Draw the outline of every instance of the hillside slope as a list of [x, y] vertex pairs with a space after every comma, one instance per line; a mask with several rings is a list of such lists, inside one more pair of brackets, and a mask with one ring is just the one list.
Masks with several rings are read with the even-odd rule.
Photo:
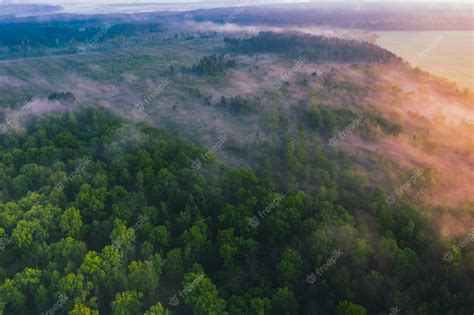
[[[161, 33], [114, 38], [69, 56], [48, 56], [0, 62], [0, 102], [3, 121], [0, 139], [0, 261], [0, 309], [4, 314], [55, 311], [72, 314], [302, 314], [385, 314], [401, 308], [403, 314], [468, 314], [472, 313], [473, 285], [474, 259], [471, 240], [474, 211], [472, 196], [473, 164], [474, 95], [469, 91], [459, 91], [455, 85], [411, 67], [389, 52], [371, 44], [295, 34], [263, 33], [254, 38], [239, 32], [225, 39], [219, 34]], [[284, 51], [274, 42], [286, 42]]]

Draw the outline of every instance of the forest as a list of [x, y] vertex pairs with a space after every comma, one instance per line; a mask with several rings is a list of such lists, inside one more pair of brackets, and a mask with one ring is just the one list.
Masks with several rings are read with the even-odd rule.
[[400, 58], [388, 51], [378, 46], [365, 42], [352, 40], [350, 41], [337, 38], [330, 38], [322, 36], [315, 36], [304, 34], [278, 33], [272, 32], [261, 32], [256, 36], [242, 39], [236, 38], [225, 38], [224, 40], [230, 50], [235, 52], [251, 54], [252, 53], [266, 52], [281, 53], [293, 58], [302, 56], [316, 62], [325, 62], [329, 61], [346, 62], [364, 62], [387, 63], [400, 61]]
[[85, 45], [92, 46], [117, 37], [127, 38], [134, 35], [143, 34], [157, 33], [162, 31], [162, 26], [155, 22], [132, 23], [120, 20], [112, 19], [108, 20], [103, 18], [77, 18], [65, 21], [52, 21], [46, 22], [33, 20], [11, 21], [0, 21], [0, 28], [2, 33], [0, 37], [0, 53], [5, 53], [9, 58], [28, 57], [36, 56], [45, 54], [46, 49], [63, 49], [61, 53], [65, 53], [69, 54], [78, 52], [78, 46]]
[[215, 55], [205, 56], [198, 61], [198, 62], [193, 64], [190, 71], [195, 73], [199, 75], [208, 75], [215, 76], [219, 74], [223, 74], [226, 69], [233, 68], [236, 66], [236, 62], [235, 58], [228, 58], [226, 59], [224, 53], [219, 55]]
[[[439, 315], [472, 315], [474, 296], [474, 204], [471, 191], [474, 180], [474, 93], [447, 79], [428, 73], [429, 69], [413, 67], [409, 55], [399, 56], [377, 45], [346, 38], [377, 38], [376, 30], [396, 29], [431, 30], [442, 25], [444, 30], [462, 29], [469, 21], [463, 6], [443, 11], [444, 3], [438, 6], [401, 4], [381, 13], [383, 5], [356, 2], [360, 11], [342, 4], [258, 6], [191, 10], [203, 1], [181, 4], [159, 4], [165, 11], [152, 11], [153, 2], [111, 6], [86, 0], [75, 8], [94, 8], [93, 14], [64, 12], [27, 17], [0, 16], [0, 315], [61, 314], [78, 315]], [[320, 36], [315, 34], [333, 34], [342, 38]]]
[[[173, 135], [144, 123], [134, 123], [118, 117], [104, 109], [84, 107], [77, 110], [30, 120], [23, 131], [0, 135], [0, 213], [1, 259], [0, 314], [28, 314], [52, 311], [61, 314], [333, 314], [388, 314], [387, 306], [402, 308], [402, 314], [461, 314], [470, 307], [474, 295], [465, 276], [474, 257], [472, 253], [461, 256], [454, 250], [453, 262], [449, 265], [438, 256], [451, 245], [439, 237], [422, 207], [405, 202], [388, 206], [384, 190], [369, 184], [341, 152], [323, 145], [308, 153], [301, 144], [303, 137], [263, 148], [266, 157], [261, 167], [230, 169], [213, 157], [202, 162], [202, 169], [192, 165], [205, 151]], [[353, 215], [362, 209], [371, 217], [371, 226], [357, 223]]]

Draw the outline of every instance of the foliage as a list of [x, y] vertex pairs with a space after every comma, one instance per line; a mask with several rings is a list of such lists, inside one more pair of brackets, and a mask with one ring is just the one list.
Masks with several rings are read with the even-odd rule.
[[[305, 136], [276, 143], [272, 147], [262, 146], [263, 167], [254, 169], [230, 169], [210, 160], [202, 163], [200, 171], [191, 166], [205, 151], [146, 124], [128, 124], [104, 110], [84, 108], [77, 111], [53, 115], [31, 121], [25, 130], [0, 136], [0, 233], [5, 248], [0, 252], [0, 306], [4, 314], [26, 314], [45, 312], [55, 307], [68, 314], [235, 314], [371, 314], [384, 313], [402, 300], [405, 313], [464, 313], [471, 300], [472, 285], [458, 269], [468, 270], [469, 255], [454, 252], [456, 269], [441, 259], [441, 254], [456, 243], [446, 244], [435, 230], [422, 208], [401, 202], [389, 209], [384, 191], [370, 185], [364, 173], [354, 169], [344, 156], [316, 145], [311, 149], [304, 145]], [[315, 125], [330, 130], [324, 109], [312, 117]], [[305, 277], [316, 269], [323, 270], [313, 285], [307, 283]], [[336, 111], [333, 115], [336, 124], [349, 114]], [[175, 291], [180, 302], [175, 306], [167, 304]], [[340, 258], [330, 260], [336, 248], [343, 252]], [[367, 228], [366, 220], [374, 223]]]
[[293, 58], [302, 56], [310, 60], [318, 62], [327, 61], [350, 62], [363, 62], [386, 63], [399, 61], [399, 58], [389, 51], [372, 44], [365, 42], [350, 40], [350, 41], [337, 38], [332, 38], [299, 34], [294, 34], [267, 32], [261, 32], [256, 36], [244, 39], [232, 38], [225, 38], [225, 42], [230, 50], [234, 52], [245, 53], [253, 53], [266, 52], [281, 53]]
[[215, 76], [224, 73], [226, 69], [232, 68], [236, 66], [236, 62], [235, 58], [226, 60], [225, 61], [224, 54], [217, 55], [205, 56], [199, 60], [197, 64], [193, 64], [191, 71], [199, 75], [206, 75]]

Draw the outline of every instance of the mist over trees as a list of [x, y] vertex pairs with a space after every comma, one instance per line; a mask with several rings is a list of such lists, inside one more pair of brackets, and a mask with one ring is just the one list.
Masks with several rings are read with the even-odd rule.
[[225, 38], [224, 41], [228, 45], [229, 49], [235, 52], [251, 54], [252, 53], [267, 52], [280, 53], [294, 58], [302, 56], [312, 61], [317, 62], [337, 61], [338, 62], [367, 62], [384, 63], [400, 61], [401, 59], [392, 53], [378, 46], [365, 42], [344, 40], [337, 38], [330, 38], [322, 36], [315, 36], [299, 34], [278, 33], [270, 32], [260, 32], [257, 36], [243, 39], [233, 38]]
[[[389, 51], [368, 43], [294, 33], [263, 32], [255, 36], [239, 32], [195, 31], [195, 23], [173, 25], [208, 14], [216, 18], [230, 9], [220, 9], [210, 12], [174, 12], [116, 15], [40, 17], [1, 21], [0, 58], [26, 58], [0, 63], [0, 314], [145, 315], [257, 315], [471, 314], [473, 301], [474, 231], [457, 231], [473, 222], [474, 204], [461, 193], [470, 187], [472, 120], [465, 120], [459, 128], [444, 120], [453, 119], [471, 105], [472, 96], [405, 64]], [[429, 204], [435, 186], [446, 179], [444, 192], [457, 206]], [[264, 9], [255, 6], [255, 11], [235, 18], [250, 21]], [[448, 108], [456, 114], [451, 117], [437, 114]], [[373, 25], [390, 25], [378, 15]], [[437, 115], [432, 121], [424, 115], [428, 111]], [[296, 17], [290, 12], [278, 22]], [[268, 14], [260, 22], [277, 20]], [[103, 25], [109, 17], [118, 23]], [[300, 21], [312, 18], [309, 12]]]
[[[420, 207], [403, 203], [390, 210], [381, 188], [370, 187], [362, 176], [340, 161], [343, 157], [325, 149], [314, 157], [316, 165], [306, 170], [308, 152], [291, 138], [284, 146], [266, 150], [266, 165], [260, 170], [226, 168], [209, 159], [200, 170], [194, 168], [192, 161], [199, 158], [203, 151], [160, 130], [143, 124], [129, 125], [103, 110], [85, 108], [75, 112], [54, 115], [34, 121], [26, 131], [0, 136], [1, 201], [0, 206], [1, 259], [0, 310], [5, 314], [23, 314], [40, 313], [52, 309], [71, 314], [264, 314], [374, 314], [387, 312], [386, 306], [400, 306], [408, 313], [419, 314], [467, 309], [471, 301], [470, 284], [463, 275], [438, 257], [444, 246]], [[353, 212], [362, 208], [373, 216], [373, 226], [369, 229], [355, 223]], [[469, 260], [456, 257], [456, 265], [466, 270]], [[316, 281], [308, 283], [308, 275], [318, 269]], [[381, 235], [367, 242], [366, 233]], [[140, 140], [129, 143], [126, 138], [138, 135]], [[330, 260], [335, 250], [341, 253], [336, 259]], [[308, 192], [314, 189], [320, 192], [316, 195]], [[311, 190], [304, 183], [313, 182]]]

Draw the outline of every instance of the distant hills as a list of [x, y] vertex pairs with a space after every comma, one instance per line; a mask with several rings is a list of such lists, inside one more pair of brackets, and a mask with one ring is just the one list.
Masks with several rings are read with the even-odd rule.
[[37, 15], [48, 14], [60, 11], [62, 8], [61, 6], [57, 6], [40, 4], [18, 4], [4, 3], [0, 3], [0, 16], [4, 17], [5, 16], [19, 17], [24, 16]]
[[[229, 22], [242, 25], [261, 25], [284, 26], [290, 25], [331, 27], [377, 31], [423, 31], [446, 30], [474, 30], [472, 19], [473, 5], [468, 3], [367, 3], [361, 2], [345, 3], [290, 3], [264, 4], [260, 1], [238, 1], [228, 4], [222, 1], [181, 2], [177, 1], [168, 3], [134, 2], [116, 1], [106, 3], [99, 1], [95, 3], [61, 3], [61, 5], [25, 4], [0, 4], [0, 18], [7, 16], [33, 16], [62, 13], [75, 14], [124, 14], [143, 13], [152, 14], [153, 12], [172, 15], [184, 11], [190, 11], [194, 20], [199, 22], [208, 21], [219, 23]], [[237, 7], [246, 7], [241, 13], [236, 14]], [[227, 19], [232, 16], [231, 22]]]
[[[308, 26], [325, 26], [355, 29], [362, 29], [376, 31], [394, 30], [405, 31], [461, 30], [474, 30], [474, 25], [472, 21], [472, 4], [428, 3], [340, 3], [306, 3], [304, 4], [285, 4], [248, 7], [242, 14], [238, 14], [232, 19], [232, 23], [246, 25], [262, 25], [285, 26], [289, 25]], [[234, 12], [236, 8], [218, 8], [207, 10], [198, 10], [191, 13], [195, 21], [211, 21], [217, 23], [222, 23]]]

